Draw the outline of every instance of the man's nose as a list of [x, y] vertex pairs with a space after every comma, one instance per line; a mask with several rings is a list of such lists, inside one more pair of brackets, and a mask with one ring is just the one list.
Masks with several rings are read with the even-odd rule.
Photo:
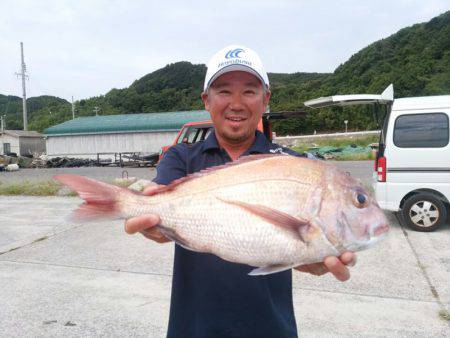
[[242, 98], [240, 94], [238, 93], [236, 93], [231, 96], [230, 105], [229, 103], [230, 110], [235, 111], [240, 111], [244, 109], [243, 104]]

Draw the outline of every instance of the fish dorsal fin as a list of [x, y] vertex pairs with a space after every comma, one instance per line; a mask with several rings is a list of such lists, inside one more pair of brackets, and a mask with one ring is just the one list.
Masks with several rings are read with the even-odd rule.
[[285, 157], [290, 155], [280, 154], [257, 154], [253, 155], [244, 156], [239, 158], [235, 161], [229, 162], [225, 164], [211, 167], [207, 168], [195, 173], [180, 178], [173, 181], [169, 184], [160, 188], [153, 193], [157, 194], [162, 193], [174, 190], [177, 186], [181, 184], [194, 179], [200, 177], [211, 174], [219, 170], [220, 170], [242, 164], [262, 160], [267, 158], [278, 157]]
[[275, 209], [261, 205], [252, 204], [239, 201], [235, 201], [227, 200], [217, 197], [220, 200], [225, 203], [235, 205], [244, 209], [254, 214], [275, 225], [283, 228], [289, 231], [297, 236], [305, 243], [307, 242], [306, 235], [310, 227], [310, 222], [307, 220], [300, 219]]

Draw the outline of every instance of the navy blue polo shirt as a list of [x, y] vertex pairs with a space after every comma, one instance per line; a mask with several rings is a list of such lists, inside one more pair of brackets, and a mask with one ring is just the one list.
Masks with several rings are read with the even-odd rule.
[[[170, 315], [167, 338], [223, 338], [227, 337], [260, 338], [272, 338], [297, 337], [297, 332], [292, 299], [292, 279], [291, 270], [263, 276], [249, 276], [248, 273], [254, 268], [246, 265], [228, 262], [214, 255], [194, 252], [175, 245], [175, 251], [172, 286]], [[157, 167], [157, 175], [154, 181], [160, 184], [167, 184], [176, 179], [212, 166], [221, 165], [231, 161], [227, 153], [219, 147], [214, 131], [204, 141], [191, 145], [181, 144], [171, 147]], [[286, 153], [298, 156], [295, 152], [272, 143], [267, 140], [263, 134], [257, 131], [255, 141], [251, 147], [242, 155], [272, 153]]]

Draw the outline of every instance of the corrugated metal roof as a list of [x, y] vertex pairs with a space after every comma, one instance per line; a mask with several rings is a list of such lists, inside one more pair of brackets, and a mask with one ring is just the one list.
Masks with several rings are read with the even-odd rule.
[[43, 135], [35, 131], [31, 131], [15, 130], [3, 130], [0, 134], [2, 133], [15, 137], [43, 137]]
[[95, 134], [125, 132], [166, 131], [172, 131], [179, 130], [185, 123], [210, 119], [210, 115], [207, 111], [202, 110], [198, 111], [188, 111], [176, 112], [154, 113], [128, 114], [81, 117], [44, 129], [44, 135], [82, 134]]

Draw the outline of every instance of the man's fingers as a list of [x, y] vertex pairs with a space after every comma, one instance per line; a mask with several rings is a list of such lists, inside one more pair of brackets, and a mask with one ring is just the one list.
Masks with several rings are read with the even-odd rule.
[[160, 188], [164, 187], [164, 185], [158, 185], [155, 183], [149, 184], [151, 185], [146, 186], [142, 192], [145, 195], [150, 196], [155, 194]]
[[328, 270], [323, 263], [311, 263], [313, 264], [308, 264], [300, 266], [295, 267], [295, 269], [299, 271], [309, 273], [318, 276], [320, 276], [327, 273], [329, 271]]
[[353, 266], [356, 264], [357, 258], [356, 260], [356, 255], [352, 252], [344, 252], [340, 257], [341, 262], [346, 265], [349, 266]]
[[148, 215], [143, 215], [135, 217], [128, 219], [125, 223], [125, 232], [129, 234], [134, 234], [157, 225], [160, 221], [160, 219], [158, 215], [152, 214], [146, 214]]
[[350, 277], [350, 273], [347, 267], [343, 264], [339, 258], [332, 256], [325, 258], [324, 263], [328, 270], [333, 274], [335, 278], [341, 281], [345, 281], [349, 279]]
[[159, 230], [158, 228], [155, 227], [151, 228], [145, 229], [139, 232], [145, 237], [155, 241], [159, 243], [164, 243], [170, 241], [170, 240], [165, 237]]

